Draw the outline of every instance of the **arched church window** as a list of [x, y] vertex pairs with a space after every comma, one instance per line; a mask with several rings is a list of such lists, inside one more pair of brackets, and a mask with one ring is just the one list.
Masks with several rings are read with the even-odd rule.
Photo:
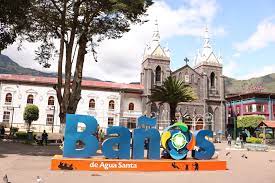
[[184, 81], [187, 83], [189, 83], [190, 79], [189, 81], [189, 76], [187, 72], [185, 75]]
[[179, 79], [183, 78], [182, 77], [182, 73], [180, 71], [179, 75]]
[[10, 104], [12, 101], [12, 94], [11, 93], [7, 93], [5, 98], [5, 102], [6, 104]]
[[191, 77], [191, 81], [189, 82], [193, 83], [194, 81], [194, 74], [192, 74]]
[[134, 111], [134, 104], [133, 103], [129, 103], [128, 109], [132, 111], [133, 109]]
[[156, 69], [156, 73], [155, 71], [156, 75], [156, 82], [160, 82], [161, 80], [161, 70], [160, 66], [157, 66]]
[[215, 74], [213, 71], [210, 76], [210, 80], [211, 88], [215, 88]]

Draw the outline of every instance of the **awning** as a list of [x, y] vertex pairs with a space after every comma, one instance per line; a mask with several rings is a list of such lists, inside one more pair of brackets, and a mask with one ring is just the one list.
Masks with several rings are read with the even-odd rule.
[[258, 126], [258, 127], [263, 126], [265, 126], [269, 128], [275, 128], [275, 121], [265, 121], [261, 122]]

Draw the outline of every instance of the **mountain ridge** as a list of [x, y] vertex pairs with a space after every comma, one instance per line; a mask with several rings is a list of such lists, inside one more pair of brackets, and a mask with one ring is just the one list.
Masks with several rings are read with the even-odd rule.
[[[3, 74], [10, 74], [27, 75], [37, 76], [48, 77], [57, 77], [57, 73], [53, 72], [50, 72], [50, 73], [34, 70], [36, 69], [26, 68], [21, 66], [10, 58], [8, 56], [0, 54], [0, 73]], [[101, 80], [96, 78], [90, 77], [82, 77], [85, 79], [97, 81], [103, 81]]]

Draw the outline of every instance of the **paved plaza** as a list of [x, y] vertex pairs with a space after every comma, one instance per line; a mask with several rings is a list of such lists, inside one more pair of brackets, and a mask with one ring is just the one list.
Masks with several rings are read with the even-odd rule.
[[[211, 171], [189, 172], [101, 172], [79, 171], [52, 171], [49, 169], [51, 159], [54, 154], [60, 154], [62, 153], [57, 146], [34, 146], [17, 143], [0, 142], [0, 182], [2, 181], [2, 177], [7, 173], [10, 183], [37, 183], [36, 177], [40, 176], [45, 183], [55, 183], [59, 182], [68, 183], [74, 183], [99, 182], [101, 183], [110, 182], [128, 183], [159, 182], [186, 182], [191, 183], [195, 182], [204, 183], [239, 183], [275, 183], [275, 151], [263, 152], [258, 152], [231, 150], [226, 150], [227, 144], [215, 144], [220, 160], [228, 160], [228, 171]], [[243, 155], [244, 153], [247, 158], [246, 159]]]

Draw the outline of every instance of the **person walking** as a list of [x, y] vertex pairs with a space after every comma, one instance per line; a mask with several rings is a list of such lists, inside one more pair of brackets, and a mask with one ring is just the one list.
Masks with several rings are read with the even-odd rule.
[[42, 146], [45, 140], [45, 144], [47, 147], [48, 135], [45, 130], [44, 130], [42, 134]]
[[103, 130], [101, 128], [99, 134], [100, 139], [99, 137], [101, 143], [102, 141], [103, 143], [105, 135]]
[[0, 131], [1, 137], [3, 137], [3, 139], [5, 134], [5, 130], [4, 126], [1, 126], [1, 130]]
[[227, 136], [228, 145], [231, 146], [231, 144], [232, 138], [230, 134]]
[[244, 147], [243, 134], [241, 132], [240, 136], [241, 148], [245, 148]]

